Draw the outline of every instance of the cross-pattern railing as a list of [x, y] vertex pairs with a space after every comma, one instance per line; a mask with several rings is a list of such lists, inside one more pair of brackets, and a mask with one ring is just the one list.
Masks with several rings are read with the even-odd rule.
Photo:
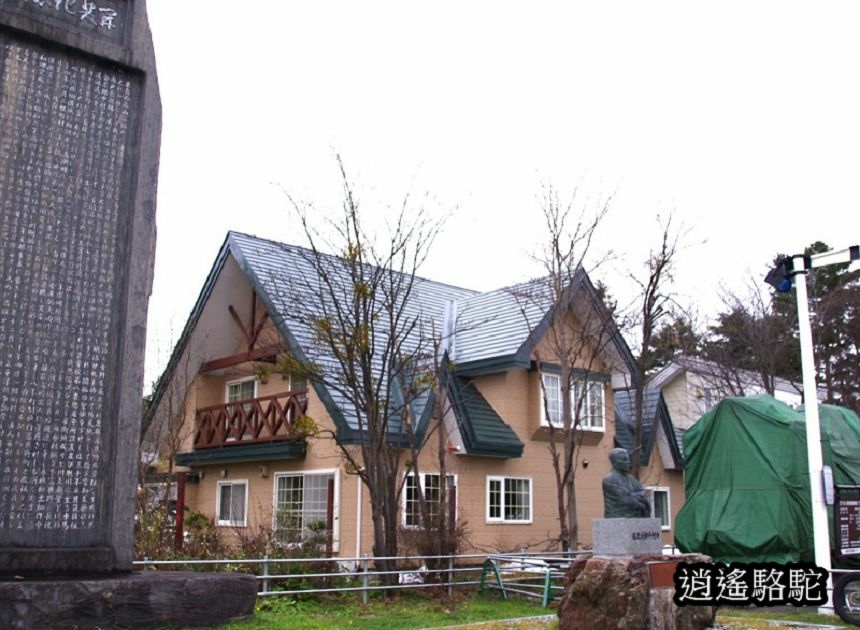
[[251, 399], [232, 402], [198, 409], [196, 413], [194, 449], [201, 449], [302, 438], [302, 434], [297, 431], [297, 422], [305, 413], [307, 405], [307, 390], [297, 390]]

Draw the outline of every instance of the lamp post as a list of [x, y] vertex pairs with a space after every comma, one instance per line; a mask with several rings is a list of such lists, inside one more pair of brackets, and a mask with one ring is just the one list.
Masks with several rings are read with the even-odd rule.
[[[801, 353], [804, 404], [806, 423], [806, 440], [811, 496], [811, 503], [813, 522], [813, 535], [816, 565], [831, 572], [830, 545], [825, 498], [820, 424], [813, 345], [809, 315], [806, 275], [810, 269], [860, 260], [860, 247], [856, 245], [844, 250], [828, 252], [812, 256], [808, 255], [782, 256], [778, 258], [776, 267], [767, 274], [765, 281], [781, 292], [787, 292], [795, 285]], [[828, 580], [828, 607], [831, 601], [830, 592], [832, 580]]]

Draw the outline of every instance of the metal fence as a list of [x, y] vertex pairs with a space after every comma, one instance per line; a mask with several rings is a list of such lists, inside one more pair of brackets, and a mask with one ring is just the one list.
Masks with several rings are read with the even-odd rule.
[[[450, 596], [456, 588], [474, 588], [500, 590], [505, 598], [509, 592], [542, 599], [545, 606], [562, 587], [560, 582], [572, 558], [587, 552], [541, 552], [536, 553], [484, 554], [468, 554], [437, 556], [357, 557], [313, 558], [274, 558], [198, 560], [143, 560], [134, 562], [135, 569], [144, 570], [238, 571], [255, 575], [259, 585], [258, 596], [271, 596], [353, 592], [361, 593], [362, 601], [367, 604], [370, 592], [397, 589], [445, 588]], [[379, 560], [393, 561], [397, 569], [385, 571], [378, 568]], [[396, 584], [385, 584], [382, 578], [387, 575], [397, 575]]]

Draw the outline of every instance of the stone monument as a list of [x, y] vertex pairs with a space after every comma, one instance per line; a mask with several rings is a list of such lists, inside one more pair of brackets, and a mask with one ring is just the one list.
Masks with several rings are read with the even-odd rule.
[[613, 469], [602, 481], [605, 519], [595, 519], [593, 525], [593, 556], [575, 559], [566, 575], [566, 589], [558, 608], [559, 630], [607, 630], [621, 628], [696, 630], [711, 626], [716, 613], [715, 606], [691, 606], [679, 607], [673, 603], [674, 585], [673, 576], [679, 562], [708, 562], [710, 558], [696, 554], [676, 557], [661, 556], [661, 520], [651, 516], [650, 503], [640, 482], [629, 474], [630, 460], [628, 452], [622, 448], [615, 448], [609, 454]]
[[[125, 619], [122, 612], [89, 621], [86, 599], [68, 594], [76, 589], [93, 597], [100, 587], [92, 578], [131, 572], [146, 315], [152, 277], [155, 236], [155, 208], [161, 109], [145, 0], [0, 0], [0, 627], [94, 627]], [[177, 592], [176, 581], [159, 588], [150, 577], [136, 581], [138, 594], [164, 588]], [[65, 600], [77, 612], [66, 617], [55, 615]], [[108, 600], [124, 588], [116, 583], [106, 588]], [[110, 600], [104, 608], [116, 608], [117, 600]]]
[[660, 519], [651, 518], [651, 508], [644, 489], [639, 481], [629, 473], [631, 465], [628, 452], [623, 447], [610, 450], [609, 458], [613, 469], [602, 481], [604, 504], [604, 519], [595, 519], [593, 523], [593, 554], [603, 556], [660, 555], [662, 546], [661, 542], [662, 536]]
[[154, 215], [160, 130], [160, 103], [144, 3], [127, 0], [0, 0], [0, 285], [0, 575], [101, 574], [132, 569], [132, 532], [147, 304], [151, 286], [155, 235]]

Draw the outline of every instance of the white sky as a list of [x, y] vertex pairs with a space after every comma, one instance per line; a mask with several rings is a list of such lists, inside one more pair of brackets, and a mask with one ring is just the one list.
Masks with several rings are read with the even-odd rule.
[[281, 187], [322, 207], [336, 205], [340, 191], [334, 153], [340, 153], [372, 219], [379, 220], [409, 192], [418, 198], [427, 191], [440, 209], [454, 211], [421, 275], [484, 291], [527, 279], [539, 272], [528, 256], [538, 248], [542, 234], [537, 196], [544, 180], [569, 193], [577, 184], [582, 201], [614, 196], [598, 247], [615, 249], [620, 262], [593, 275], [612, 287], [660, 238], [656, 215], [670, 211], [691, 230], [677, 276], [679, 297], [713, 313], [720, 283], [741, 288], [748, 271], [760, 276], [774, 253], [796, 253], [816, 239], [840, 249], [860, 242], [860, 36], [860, 3], [724, 2], [710, 4], [685, 2], [316, 2], [284, 0], [148, 0], [163, 107], [155, 280], [149, 311], [146, 388], [162, 371], [228, 229], [301, 245]]

